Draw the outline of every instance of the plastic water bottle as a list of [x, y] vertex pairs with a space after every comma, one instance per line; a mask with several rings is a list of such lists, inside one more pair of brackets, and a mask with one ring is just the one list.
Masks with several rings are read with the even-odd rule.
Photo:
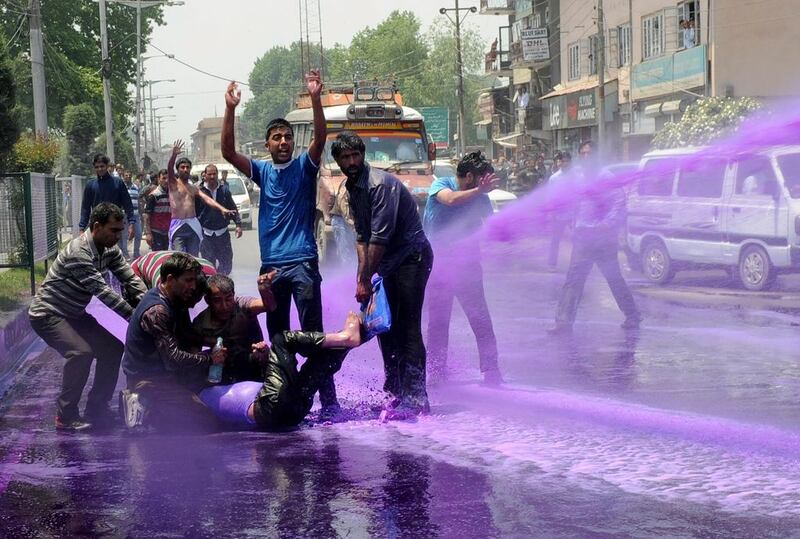
[[[223, 368], [223, 364], [218, 364], [212, 363], [209, 369], [209, 372], [207, 380], [210, 383], [216, 384], [221, 382], [222, 378]], [[219, 336], [216, 341], [216, 343], [212, 350], [212, 353], [217, 351], [223, 348], [223, 338]]]

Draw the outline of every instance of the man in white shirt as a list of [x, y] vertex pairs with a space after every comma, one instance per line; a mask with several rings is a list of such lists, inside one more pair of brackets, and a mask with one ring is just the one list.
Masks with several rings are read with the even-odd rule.
[[514, 102], [517, 110], [518, 122], [520, 125], [520, 129], [524, 131], [526, 120], [526, 113], [530, 96], [525, 85], [521, 85], [517, 90], [514, 96]]

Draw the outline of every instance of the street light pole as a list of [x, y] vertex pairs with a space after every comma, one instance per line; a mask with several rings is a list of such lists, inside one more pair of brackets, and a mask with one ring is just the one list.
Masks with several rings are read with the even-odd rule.
[[476, 7], [463, 8], [459, 7], [459, 0], [455, 0], [455, 8], [440, 8], [440, 13], [449, 17], [448, 12], [455, 11], [455, 20], [450, 19], [455, 26], [456, 42], [458, 86], [459, 110], [457, 125], [458, 141], [457, 152], [460, 156], [465, 152], [464, 131], [464, 123], [465, 111], [464, 98], [463, 69], [461, 45], [461, 34], [460, 30], [461, 24], [461, 11], [465, 11], [473, 13], [478, 12]]
[[104, 106], [106, 141], [106, 153], [111, 162], [115, 163], [115, 153], [113, 131], [113, 115], [112, 111], [110, 83], [111, 65], [108, 53], [106, 11], [106, 5], [105, 0], [99, 0], [100, 32], [101, 36], [102, 76], [103, 84]]

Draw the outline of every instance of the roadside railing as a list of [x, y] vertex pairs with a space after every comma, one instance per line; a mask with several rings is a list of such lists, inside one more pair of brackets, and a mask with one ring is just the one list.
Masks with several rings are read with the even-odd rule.
[[39, 173], [0, 173], [0, 268], [28, 268], [30, 272], [31, 295], [35, 293], [36, 282], [34, 269], [37, 263], [57, 254], [59, 247], [59, 231], [62, 215], [60, 208], [61, 204], [61, 193], [53, 176]]

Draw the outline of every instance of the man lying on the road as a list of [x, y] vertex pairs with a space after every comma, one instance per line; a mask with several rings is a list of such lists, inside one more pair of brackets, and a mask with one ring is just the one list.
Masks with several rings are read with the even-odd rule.
[[259, 287], [260, 297], [236, 296], [233, 280], [221, 273], [208, 277], [205, 300], [208, 307], [196, 316], [192, 324], [192, 330], [206, 346], [213, 346], [221, 337], [229, 353], [222, 372], [222, 384], [231, 384], [244, 381], [254, 381], [259, 382], [263, 380], [262, 363], [257, 355], [251, 351], [253, 345], [265, 340], [258, 319], [259, 314], [274, 310], [276, 303], [271, 291], [271, 282], [275, 275], [275, 270], [259, 278]]
[[[263, 383], [247, 382], [209, 387], [200, 392], [199, 398], [213, 410], [217, 418], [226, 426], [243, 429], [281, 430], [297, 426], [312, 409], [314, 395], [319, 388], [320, 383], [337, 372], [349, 350], [360, 345], [363, 341], [361, 319], [356, 313], [350, 312], [347, 316], [344, 328], [336, 333], [296, 331], [285, 331], [275, 335], [270, 346], [263, 342], [253, 345], [253, 353], [264, 360], [265, 377]], [[308, 358], [298, 371], [296, 357], [298, 353]]]
[[[113, 203], [101, 202], [94, 207], [88, 219], [88, 227], [85, 233], [73, 240], [60, 252], [30, 305], [29, 312], [31, 326], [42, 339], [65, 358], [61, 391], [57, 401], [56, 428], [60, 430], [84, 430], [92, 426], [79, 415], [78, 405], [91, 368], [92, 360], [97, 359], [94, 382], [88, 397], [85, 412], [86, 420], [98, 424], [108, 424], [115, 418], [107, 406], [116, 386], [123, 347], [122, 343], [85, 310], [94, 295], [126, 321], [130, 318], [135, 304], [146, 291], [146, 287], [126, 263], [117, 244], [125, 228], [123, 211]], [[126, 301], [110, 288], [101, 274], [109, 269], [121, 283], [130, 299]]]
[[198, 278], [201, 274], [201, 264], [189, 254], [177, 252], [162, 262], [160, 269], [160, 283], [145, 294], [131, 317], [127, 333], [122, 364], [127, 378], [128, 391], [123, 392], [120, 401], [123, 414], [127, 419], [132, 400], [139, 399], [145, 402], [149, 411], [148, 422], [157, 429], [174, 430], [198, 430], [209, 431], [216, 429], [216, 420], [210, 410], [198, 400], [196, 393], [205, 386], [205, 375], [212, 364], [224, 364], [226, 349], [194, 353], [189, 351], [177, 334], [181, 328], [189, 328], [188, 309], [199, 301]]

